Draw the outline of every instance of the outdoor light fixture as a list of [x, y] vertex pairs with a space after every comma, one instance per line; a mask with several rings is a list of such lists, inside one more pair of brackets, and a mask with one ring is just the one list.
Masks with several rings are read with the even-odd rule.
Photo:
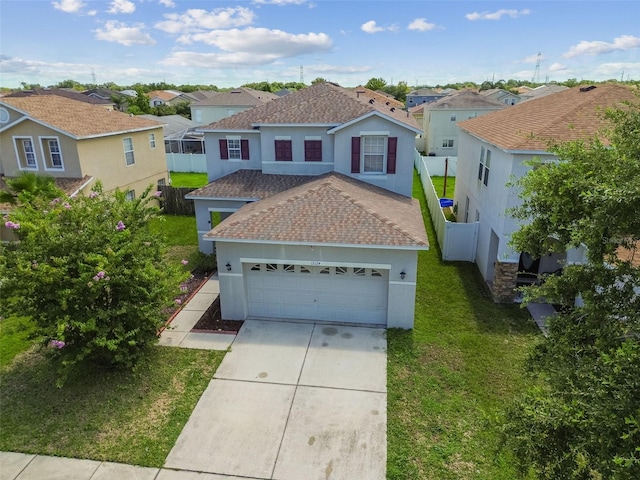
[[406, 273], [403, 269], [400, 273], [400, 276], [402, 280], [404, 280], [406, 275]]
[[231, 265], [228, 261], [226, 264], [226, 268], [228, 272], [229, 270], [229, 273], [232, 269]]

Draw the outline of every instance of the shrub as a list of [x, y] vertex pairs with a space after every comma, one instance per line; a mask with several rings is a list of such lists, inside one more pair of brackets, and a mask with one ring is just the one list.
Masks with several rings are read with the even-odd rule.
[[165, 248], [162, 239], [149, 232], [148, 221], [159, 214], [158, 208], [153, 205], [149, 187], [138, 199], [127, 201], [123, 192], [107, 195], [102, 193], [99, 184], [89, 196], [57, 198], [51, 201], [42, 200], [22, 205], [5, 218], [5, 222], [18, 233], [20, 241], [0, 247], [0, 277], [2, 281], [2, 308], [9, 313], [31, 316], [44, 343], [52, 349], [60, 367], [60, 384], [77, 365], [89, 361], [109, 366], [133, 367], [148, 346], [157, 341], [158, 329], [166, 319], [163, 311], [173, 303], [183, 273], [180, 265], [167, 265], [162, 261]]

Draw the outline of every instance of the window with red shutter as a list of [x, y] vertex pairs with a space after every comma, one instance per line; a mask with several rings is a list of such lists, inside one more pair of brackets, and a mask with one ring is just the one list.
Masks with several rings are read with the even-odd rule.
[[312, 161], [318, 162], [322, 161], [322, 140], [305, 140], [305, 161], [313, 162]]
[[292, 144], [291, 140], [275, 140], [275, 161], [292, 161]]
[[244, 160], [248, 160], [250, 159], [249, 150], [249, 143], [247, 139], [242, 139], [241, 142], [241, 159]]
[[351, 173], [360, 173], [360, 137], [352, 137], [351, 142]]
[[227, 140], [225, 139], [221, 139], [219, 140], [220, 152], [220, 158], [223, 160], [228, 160], [228, 155]]
[[396, 174], [396, 163], [397, 141], [397, 137], [389, 137], [387, 147], [387, 174]]

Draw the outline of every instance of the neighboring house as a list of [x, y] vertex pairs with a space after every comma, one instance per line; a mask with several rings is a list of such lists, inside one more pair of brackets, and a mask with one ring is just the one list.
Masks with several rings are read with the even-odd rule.
[[486, 97], [490, 98], [506, 105], [514, 105], [522, 101], [519, 95], [503, 89], [495, 88], [494, 89], [484, 90], [478, 92]]
[[431, 103], [425, 104], [423, 116], [423, 136], [425, 140], [425, 150], [429, 155], [442, 156], [458, 156], [459, 129], [457, 125], [460, 121], [481, 116], [494, 111], [503, 109], [507, 106], [473, 91], [464, 90]]
[[206, 99], [195, 102], [190, 105], [192, 119], [196, 125], [203, 125], [215, 122], [228, 117], [279, 98], [278, 96], [272, 93], [242, 87], [225, 92], [220, 92]]
[[426, 103], [431, 103], [436, 101], [448, 95], [447, 94], [438, 92], [427, 88], [421, 88], [413, 91], [407, 94], [406, 99], [406, 105], [408, 109]]
[[55, 88], [44, 88], [46, 89], [25, 90], [17, 91], [3, 96], [3, 98], [19, 98], [35, 96], [52, 95], [78, 101], [81, 102], [101, 106], [109, 110], [114, 109], [114, 102], [110, 99], [105, 99], [92, 96], [88, 96], [74, 90]]
[[0, 97], [0, 174], [13, 178], [23, 171], [32, 171], [52, 176], [59, 182], [75, 182], [82, 179], [80, 191], [87, 191], [96, 180], [102, 181], [104, 191], [108, 192], [119, 188], [133, 198], [151, 184], [165, 183], [168, 178], [163, 141], [162, 125], [156, 122], [54, 95], [36, 95], [27, 97]]
[[95, 88], [82, 92], [84, 96], [95, 98], [106, 101], [113, 105], [118, 111], [126, 111], [129, 106], [129, 101], [132, 97], [120, 91], [112, 90], [104, 88]]
[[514, 252], [508, 245], [512, 233], [519, 228], [517, 221], [507, 214], [508, 210], [521, 204], [516, 192], [506, 184], [523, 176], [531, 168], [524, 163], [536, 157], [548, 162], [558, 159], [547, 151], [547, 140], [568, 141], [586, 138], [595, 134], [603, 124], [599, 114], [599, 108], [612, 106], [624, 100], [633, 100], [634, 94], [628, 87], [612, 84], [606, 84], [595, 87], [577, 87], [516, 105], [507, 109], [459, 123], [460, 134], [455, 195], [458, 222], [479, 222], [476, 262], [483, 277], [492, 290], [495, 300], [503, 302], [513, 301], [515, 287], [518, 282], [518, 272], [522, 272], [520, 279], [523, 283], [533, 274], [557, 272], [565, 262], [576, 263], [583, 261], [584, 252], [580, 248], [565, 252], [562, 247], [555, 253], [539, 259], [532, 258], [525, 252]]
[[204, 153], [204, 139], [202, 133], [195, 131], [196, 126], [193, 121], [180, 115], [176, 115], [158, 116], [149, 114], [139, 115], [139, 117], [153, 120], [159, 123], [163, 123], [163, 130], [165, 153], [190, 153], [199, 154]]
[[156, 91], [152, 91], [148, 93], [150, 107], [156, 107], [165, 104], [174, 106], [178, 104], [186, 102], [191, 103], [195, 98], [184, 93], [172, 90], [158, 90]]
[[360, 85], [353, 89], [358, 97], [362, 97], [363, 96], [369, 99], [373, 99], [373, 100], [382, 104], [389, 108], [404, 109], [405, 107], [404, 103], [396, 99], [391, 95], [384, 92], [378, 91], [374, 91], [365, 87]]
[[520, 98], [522, 102], [530, 100], [536, 98], [540, 98], [544, 96], [560, 92], [570, 88], [562, 85], [552, 84], [547, 85], [542, 85], [534, 88], [523, 86], [518, 88]]
[[[421, 131], [408, 113], [362, 94], [328, 83], [319, 83], [204, 127], [207, 156], [209, 184], [186, 195], [195, 203], [200, 250], [211, 253], [215, 244], [218, 267], [222, 316], [227, 319], [282, 318], [374, 324], [404, 328], [413, 328], [418, 251], [429, 248], [419, 204], [412, 196], [414, 137]], [[215, 226], [217, 216], [224, 219]]]

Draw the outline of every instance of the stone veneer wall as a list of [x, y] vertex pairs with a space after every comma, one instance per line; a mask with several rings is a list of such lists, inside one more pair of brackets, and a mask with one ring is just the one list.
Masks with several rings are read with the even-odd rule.
[[515, 301], [516, 292], [518, 264], [516, 263], [511, 263], [501, 262], [497, 261], [495, 265], [494, 277], [492, 289], [493, 300], [497, 303], [511, 303]]

